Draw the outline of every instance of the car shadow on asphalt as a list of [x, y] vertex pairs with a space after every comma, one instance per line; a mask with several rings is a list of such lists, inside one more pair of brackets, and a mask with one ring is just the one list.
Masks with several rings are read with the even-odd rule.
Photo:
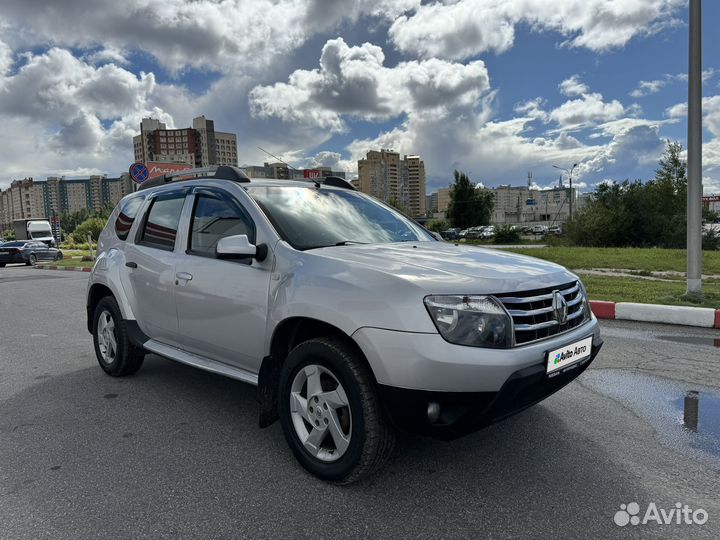
[[[7, 483], [1, 493], [0, 507], [29, 521], [55, 518], [75, 522], [74, 536], [94, 535], [110, 527], [119, 537], [149, 530], [207, 532], [231, 527], [235, 534], [280, 537], [330, 537], [370, 530], [373, 536], [488, 536], [561, 537], [602, 535], [619, 504], [645, 496], [633, 476], [581, 433], [572, 432], [553, 407], [542, 404], [484, 430], [450, 443], [402, 435], [393, 460], [382, 470], [359, 484], [343, 487], [326, 484], [305, 473], [291, 455], [278, 424], [262, 430], [257, 427], [257, 406], [254, 387], [150, 355], [138, 375], [120, 379], [106, 377], [88, 356], [88, 368], [56, 376], [37, 376], [37, 383], [5, 401], [0, 418], [0, 454]], [[98, 498], [123, 509], [123, 518], [115, 520], [97, 509]], [[316, 515], [308, 511], [308, 495], [314, 508], [323, 508]], [[630, 531], [617, 528], [622, 537]]]

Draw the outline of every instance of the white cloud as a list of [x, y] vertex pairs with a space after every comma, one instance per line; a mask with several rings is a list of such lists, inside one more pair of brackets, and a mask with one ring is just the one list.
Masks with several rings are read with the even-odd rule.
[[127, 52], [121, 49], [111, 46], [97, 50], [82, 57], [85, 60], [96, 65], [106, 63], [112, 63], [124, 66], [131, 64], [127, 58]]
[[371, 121], [382, 121], [420, 110], [424, 115], [444, 117], [453, 107], [473, 106], [489, 88], [489, 78], [484, 63], [478, 60], [467, 64], [458, 64], [436, 59], [420, 61], [402, 62], [392, 68], [384, 67], [384, 54], [381, 48], [370, 43], [349, 47], [341, 37], [326, 43], [322, 51], [319, 68], [312, 70], [297, 70], [290, 75], [287, 83], [277, 83], [271, 86], [258, 86], [251, 91], [249, 97], [252, 114], [258, 118], [275, 117], [290, 123], [298, 123], [338, 132], [345, 130], [344, 115]]
[[389, 34], [394, 45], [400, 51], [426, 57], [440, 57], [454, 59], [463, 59], [488, 51], [499, 53], [508, 50], [513, 44], [516, 25], [524, 23], [537, 30], [555, 31], [567, 38], [567, 45], [573, 47], [585, 47], [594, 51], [603, 51], [624, 46], [635, 36], [657, 32], [661, 27], [678, 22], [672, 18], [675, 10], [685, 5], [685, 0], [635, 0], [629, 1], [581, 0], [459, 0], [455, 2], [434, 2], [423, 5], [412, 14], [400, 16], [391, 26]]
[[667, 80], [656, 79], [658, 80], [646, 81], [640, 81], [637, 88], [632, 91], [629, 95], [636, 98], [642, 97], [650, 94], [657, 93], [660, 89], [666, 85], [668, 81]]
[[565, 80], [560, 83], [559, 88], [561, 93], [566, 96], [571, 97], [579, 96], [585, 94], [589, 91], [589, 87], [584, 83], [580, 79], [579, 75], [576, 74]]
[[588, 93], [579, 98], [567, 101], [549, 113], [549, 118], [559, 124], [562, 129], [578, 129], [601, 122], [605, 122], [619, 118], [625, 113], [625, 108], [618, 100], [613, 100], [609, 102], [605, 102], [601, 93]]
[[3, 76], [9, 70], [13, 63], [13, 52], [11, 48], [4, 42], [0, 39], [0, 76]]
[[364, 14], [391, 19], [419, 5], [419, 0], [307, 0], [124, 0], [120, 2], [116, 0], [69, 0], [46, 2], [29, 2], [25, 0], [4, 0], [0, 16], [17, 26], [17, 41], [26, 46], [51, 42], [59, 46], [86, 49], [101, 47], [111, 50], [140, 50], [152, 55], [170, 72], [178, 73], [187, 67], [209, 70], [246, 72], [267, 66], [274, 60], [302, 45], [307, 38], [319, 32], [329, 30], [344, 21], [354, 21]]
[[343, 159], [341, 154], [339, 152], [321, 151], [316, 154], [307, 160], [306, 168], [329, 167], [334, 171], [343, 171], [352, 175], [357, 173], [357, 162]]

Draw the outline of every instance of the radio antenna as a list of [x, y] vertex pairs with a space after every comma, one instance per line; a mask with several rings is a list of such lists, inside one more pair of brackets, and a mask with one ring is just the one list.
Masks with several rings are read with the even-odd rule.
[[256, 147], [279, 162], [294, 170], [298, 170], [278, 157], [271, 153], [258, 146]]

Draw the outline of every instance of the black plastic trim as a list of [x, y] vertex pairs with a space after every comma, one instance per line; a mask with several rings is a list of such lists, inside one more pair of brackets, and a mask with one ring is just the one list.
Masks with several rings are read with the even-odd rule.
[[128, 338], [132, 344], [138, 347], [143, 347], [146, 342], [150, 340], [149, 336], [145, 335], [140, 328], [136, 320], [124, 320], [125, 325], [127, 332]]
[[[394, 425], [404, 431], [432, 437], [443, 440], [452, 440], [474, 432], [522, 411], [543, 400], [575, 379], [587, 368], [597, 355], [603, 344], [601, 339], [595, 337], [591, 356], [550, 376], [546, 374], [545, 358], [538, 359], [538, 364], [513, 372], [498, 392], [437, 392], [406, 389], [383, 385], [379, 385], [381, 400]], [[438, 422], [431, 424], [427, 417], [427, 407], [429, 402], [436, 402], [440, 404], [441, 414]]]

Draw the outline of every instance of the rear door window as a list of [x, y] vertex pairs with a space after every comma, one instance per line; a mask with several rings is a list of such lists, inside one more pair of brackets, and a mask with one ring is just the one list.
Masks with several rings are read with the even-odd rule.
[[141, 232], [139, 243], [151, 247], [173, 251], [176, 240], [180, 217], [184, 202], [186, 197], [185, 193], [173, 193], [158, 196], [152, 202], [143, 228]]

